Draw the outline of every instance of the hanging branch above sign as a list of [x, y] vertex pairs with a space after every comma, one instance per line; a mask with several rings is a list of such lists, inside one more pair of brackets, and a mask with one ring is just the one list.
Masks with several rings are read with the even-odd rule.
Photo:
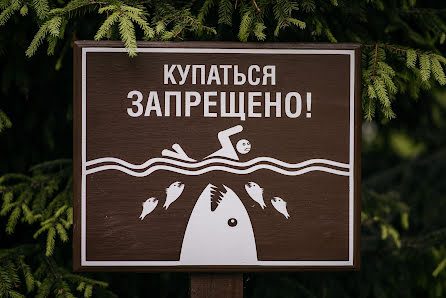
[[126, 270], [169, 271], [226, 270], [230, 271], [325, 269], [359, 269], [360, 123], [360, 46], [353, 44], [257, 44], [189, 42], [179, 43], [139, 43], [137, 58], [130, 58], [119, 42], [76, 42], [74, 57], [74, 196], [75, 216], [73, 252], [75, 270]]

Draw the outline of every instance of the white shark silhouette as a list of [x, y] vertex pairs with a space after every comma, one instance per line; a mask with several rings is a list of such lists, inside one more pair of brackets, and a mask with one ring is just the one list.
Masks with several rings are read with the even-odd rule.
[[[215, 193], [217, 188], [213, 184], [208, 184], [199, 197], [194, 207], [189, 220], [183, 240], [180, 258], [181, 265], [236, 265], [251, 264], [257, 262], [257, 254], [254, 234], [249, 216], [243, 204], [237, 195], [230, 188], [223, 186], [226, 192]], [[212, 206], [211, 201], [216, 199], [217, 205], [216, 209], [212, 210]]]

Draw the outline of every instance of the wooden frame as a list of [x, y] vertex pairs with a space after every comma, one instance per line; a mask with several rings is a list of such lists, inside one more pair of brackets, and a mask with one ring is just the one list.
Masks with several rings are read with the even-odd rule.
[[179, 266], [175, 267], [157, 266], [146, 267], [136, 266], [81, 266], [81, 259], [81, 177], [82, 167], [81, 163], [82, 143], [81, 127], [82, 115], [81, 105], [82, 87], [82, 50], [86, 48], [98, 47], [105, 48], [123, 48], [122, 42], [105, 41], [101, 42], [87, 41], [76, 41], [74, 48], [74, 129], [73, 133], [74, 139], [74, 163], [73, 167], [74, 183], [74, 203], [73, 248], [73, 267], [75, 271], [146, 271], [150, 272], [163, 271], [179, 271], [183, 272], [196, 271], [204, 272], [209, 271], [236, 272], [261, 271], [285, 271], [308, 270], [316, 271], [327, 270], [359, 270], [360, 264], [360, 216], [361, 158], [361, 80], [361, 46], [357, 44], [322, 44], [300, 43], [238, 43], [216, 42], [138, 42], [138, 48], [199, 48], [222, 49], [314, 49], [337, 50], [350, 50], [354, 52], [355, 73], [354, 82], [354, 180], [353, 233], [354, 237], [353, 246], [353, 264], [346, 266], [249, 266]]

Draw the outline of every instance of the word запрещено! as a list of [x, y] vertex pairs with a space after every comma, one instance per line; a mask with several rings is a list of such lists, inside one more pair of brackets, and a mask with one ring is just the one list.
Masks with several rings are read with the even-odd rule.
[[[246, 118], [275, 117], [279, 118], [283, 115], [290, 118], [298, 118], [302, 112], [302, 96], [297, 91], [291, 91], [285, 94], [281, 92], [268, 92], [252, 91], [246, 92], [206, 91], [202, 92], [192, 91], [163, 91], [164, 99], [164, 115], [160, 102], [160, 97], [157, 91], [150, 91], [147, 98], [147, 102], [144, 109], [143, 101], [144, 97], [141, 91], [133, 90], [128, 93], [127, 98], [132, 100], [132, 107], [127, 108], [128, 115], [132, 117], [147, 116], [171, 116], [171, 98], [175, 98], [172, 104], [175, 108], [174, 117], [190, 117], [192, 109], [202, 104], [203, 117], [225, 117], [240, 118], [243, 122]], [[206, 76], [206, 65], [180, 65], [164, 65], [164, 85], [183, 85], [187, 83], [193, 85], [204, 85], [215, 86], [228, 85], [241, 86], [247, 84], [252, 86], [265, 85], [276, 86], [276, 65], [270, 65], [262, 66], [256, 65], [249, 66], [246, 73], [239, 72], [239, 65], [211, 65]], [[306, 92], [306, 118], [311, 118], [311, 92]], [[247, 103], [247, 110], [245, 113], [245, 99]], [[282, 95], [285, 100], [282, 107]]]

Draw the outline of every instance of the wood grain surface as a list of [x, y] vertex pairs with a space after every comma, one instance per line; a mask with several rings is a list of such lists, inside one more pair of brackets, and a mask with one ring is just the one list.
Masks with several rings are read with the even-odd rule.
[[243, 274], [239, 273], [190, 273], [190, 298], [203, 298], [207, 297], [218, 298], [243, 298]]
[[[86, 161], [107, 157], [116, 157], [133, 164], [140, 164], [153, 157], [161, 157], [161, 151], [178, 142], [190, 157], [200, 160], [218, 149], [217, 132], [236, 125], [243, 125], [243, 138], [249, 139], [253, 147], [249, 153], [239, 158], [243, 162], [258, 156], [270, 156], [293, 164], [318, 157], [349, 164], [350, 144], [350, 57], [346, 55], [323, 55], [301, 54], [297, 55], [148, 53], [140, 53], [136, 58], [129, 58], [125, 52], [88, 52], [86, 63], [86, 136], [82, 137], [82, 48], [119, 48], [123, 45], [118, 42], [77, 41], [74, 48], [74, 217], [73, 268], [80, 271], [211, 271], [328, 270], [359, 269], [360, 177], [361, 106], [360, 99], [360, 46], [356, 44], [233, 43], [184, 42], [176, 43], [140, 42], [138, 48], [295, 49], [318, 49], [353, 50], [355, 54], [355, 73], [354, 150], [353, 261], [351, 265], [335, 266], [220, 266], [89, 266], [81, 265], [82, 141], [86, 142]], [[316, 171], [297, 176], [286, 176], [262, 169], [247, 175], [237, 175], [216, 171], [196, 176], [188, 176], [166, 171], [158, 171], [146, 177], [135, 177], [111, 169], [86, 176], [86, 260], [94, 261], [178, 261], [185, 230], [196, 200], [207, 184], [227, 185], [237, 194], [247, 210], [254, 231], [258, 261], [348, 261], [349, 254], [349, 177]], [[132, 90], [140, 90], [144, 96], [144, 107], [150, 91], [188, 91], [283, 92], [296, 91], [303, 95], [312, 91], [311, 117], [249, 118], [243, 121], [237, 118], [205, 118], [199, 108], [192, 110], [191, 117], [175, 117], [173, 108], [171, 117], [130, 117], [125, 110], [132, 105], [126, 94]], [[251, 65], [276, 65], [276, 86], [243, 86], [173, 85], [163, 85], [163, 64], [237, 65], [245, 70]], [[224, 275], [191, 275], [191, 295], [199, 288], [209, 294], [225, 280]], [[180, 181], [186, 185], [182, 196], [166, 210], [161, 207], [166, 197], [166, 189], [173, 181]], [[267, 207], [263, 209], [248, 196], [243, 186], [253, 180], [264, 188], [264, 196]], [[159, 198], [159, 206], [145, 219], [140, 221], [141, 205], [149, 197]], [[290, 216], [288, 220], [273, 208], [270, 201], [275, 195], [285, 199]], [[233, 284], [228, 289], [236, 298], [242, 286], [234, 275]], [[202, 283], [209, 284], [208, 288], [194, 286]], [[303, 103], [303, 116], [307, 106]]]

